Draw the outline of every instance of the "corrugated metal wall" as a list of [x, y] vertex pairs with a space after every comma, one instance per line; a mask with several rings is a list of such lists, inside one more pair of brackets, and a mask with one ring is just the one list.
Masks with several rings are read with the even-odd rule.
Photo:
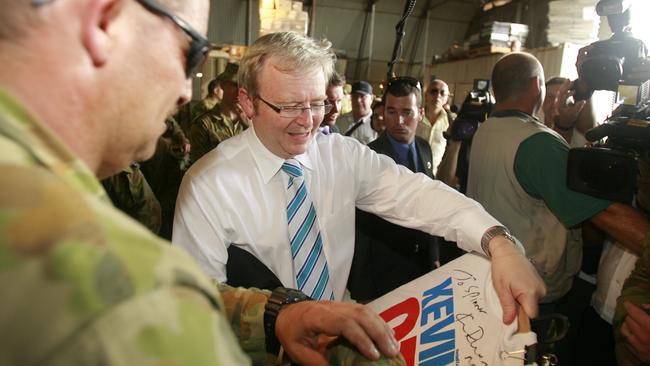
[[[424, 59], [431, 63], [433, 55], [442, 53], [455, 41], [463, 41], [467, 27], [478, 8], [478, 2], [474, 0], [419, 0], [413, 13], [407, 22], [402, 58], [406, 60], [414, 59], [418, 64]], [[368, 61], [368, 42], [362, 45], [361, 41], [366, 13], [367, 1], [331, 0], [316, 0], [316, 17], [313, 37], [330, 39], [336, 49], [342, 50], [348, 60], [347, 75], [349, 79], [365, 78]], [[381, 0], [376, 2], [371, 73], [370, 79], [377, 82], [384, 78], [395, 40], [395, 26], [403, 11], [404, 0]], [[212, 0], [208, 35], [211, 40], [219, 44], [246, 44], [246, 8], [247, 0]], [[252, 39], [256, 38], [259, 31], [258, 0], [252, 0], [253, 23], [251, 27]], [[427, 4], [430, 5], [428, 37], [420, 36], [416, 45], [416, 35], [424, 33], [425, 20], [417, 21], [423, 15]], [[420, 72], [421, 66], [411, 67], [411, 74], [416, 75]], [[407, 71], [407, 66], [398, 68], [401, 74]], [[362, 46], [359, 67], [356, 61]], [[422, 43], [428, 38], [427, 47]], [[423, 55], [425, 48], [427, 54]]]

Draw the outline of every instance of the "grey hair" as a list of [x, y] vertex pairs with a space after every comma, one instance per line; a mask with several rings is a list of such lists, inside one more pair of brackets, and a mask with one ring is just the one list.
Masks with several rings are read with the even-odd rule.
[[322, 69], [326, 81], [330, 78], [334, 70], [334, 62], [336, 58], [331, 48], [331, 42], [324, 40], [317, 41], [294, 32], [279, 32], [264, 35], [256, 40], [241, 60], [238, 76], [239, 85], [247, 90], [250, 96], [254, 96], [257, 92], [257, 78], [266, 61], [274, 59], [274, 66], [283, 72], [300, 74], [317, 69]]

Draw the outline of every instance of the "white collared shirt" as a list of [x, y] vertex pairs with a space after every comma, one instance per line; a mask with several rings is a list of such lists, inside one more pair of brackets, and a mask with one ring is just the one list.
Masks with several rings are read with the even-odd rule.
[[[302, 165], [309, 194], [315, 206], [335, 299], [340, 300], [345, 290], [353, 256], [355, 231], [355, 206], [378, 215], [396, 224], [421, 230], [457, 242], [462, 249], [480, 251], [480, 240], [486, 229], [499, 223], [478, 204], [437, 181], [432, 180], [422, 173], [414, 174], [388, 157], [378, 154], [351, 138], [336, 134], [327, 135], [317, 134], [305, 153], [295, 157]], [[264, 147], [252, 127], [239, 135], [225, 141], [193, 165], [184, 177], [178, 196], [173, 232], [173, 242], [187, 250], [210, 276], [222, 282], [226, 281], [227, 246], [236, 245], [251, 253], [276, 274], [284, 286], [296, 288], [290, 249], [286, 210], [286, 189], [288, 178], [281, 170], [283, 159], [276, 156]]]

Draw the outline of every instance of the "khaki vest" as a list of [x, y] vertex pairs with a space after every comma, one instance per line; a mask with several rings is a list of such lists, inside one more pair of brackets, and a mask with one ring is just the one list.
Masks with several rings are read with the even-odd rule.
[[474, 137], [470, 154], [470, 165], [467, 192], [468, 196], [480, 202], [488, 212], [509, 228], [525, 247], [526, 253], [547, 285], [547, 295], [541, 302], [550, 302], [558, 299], [570, 289], [573, 277], [578, 272], [581, 260], [582, 248], [580, 230], [567, 230], [542, 200], [532, 197], [526, 193], [517, 180], [514, 170], [515, 157], [520, 143], [532, 135], [539, 133], [549, 133], [564, 142], [562, 137], [532, 117], [523, 121], [523, 115], [498, 118], [490, 118], [481, 125]]

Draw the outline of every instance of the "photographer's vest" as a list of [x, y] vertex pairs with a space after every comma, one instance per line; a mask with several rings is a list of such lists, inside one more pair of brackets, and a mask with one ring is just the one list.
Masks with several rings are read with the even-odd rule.
[[518, 112], [505, 112], [506, 116], [499, 118], [491, 117], [481, 125], [475, 135], [471, 146], [469, 175], [467, 195], [481, 203], [487, 211], [504, 224], [525, 247], [527, 257], [531, 259], [547, 286], [547, 296], [540, 302], [550, 302], [558, 299], [570, 289], [574, 275], [578, 272], [582, 255], [580, 231], [568, 231], [565, 227], [549, 209], [543, 200], [532, 197], [520, 186], [514, 171], [515, 157], [520, 144], [529, 137], [538, 133], [549, 133], [564, 141], [560, 135], [548, 128], [531, 116]]

